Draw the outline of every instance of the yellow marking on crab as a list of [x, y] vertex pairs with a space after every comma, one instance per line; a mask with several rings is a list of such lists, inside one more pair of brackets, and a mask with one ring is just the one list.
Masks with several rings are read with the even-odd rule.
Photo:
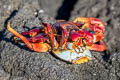
[[73, 42], [72, 49], [75, 49], [79, 46], [76, 46], [76, 42]]
[[33, 32], [35, 33], [31, 33], [30, 36], [32, 37], [36, 36], [37, 33]]
[[60, 54], [60, 50], [57, 49], [57, 50], [52, 51], [56, 54]]
[[79, 59], [74, 62], [74, 64], [79, 64], [84, 63], [89, 61], [90, 60], [86, 57], [83, 57]]
[[[57, 49], [57, 50], [52, 51], [56, 54], [61, 54], [62, 50], [61, 51]], [[67, 50], [71, 53], [75, 51], [72, 50]], [[64, 49], [63, 52], [65, 51]], [[67, 53], [66, 52], [66, 54], [67, 54]]]
[[13, 37], [13, 40], [15, 40], [15, 43], [18, 43], [18, 41], [17, 39], [16, 41], [17, 37]]

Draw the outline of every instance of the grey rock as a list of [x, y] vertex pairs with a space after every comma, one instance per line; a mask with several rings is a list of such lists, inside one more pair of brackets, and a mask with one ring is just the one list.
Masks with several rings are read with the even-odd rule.
[[[0, 2], [0, 37], [0, 49], [0, 80], [119, 80], [120, 78], [120, 39], [119, 35], [120, 29], [120, 17], [119, 19], [120, 11], [120, 1], [118, 0], [77, 0], [76, 4], [74, 5], [73, 6], [73, 10], [70, 11], [70, 15], [69, 20], [73, 20], [76, 17], [96, 17], [104, 21], [106, 27], [105, 36], [104, 40], [107, 46], [107, 51], [105, 52], [98, 52], [90, 51], [92, 52], [93, 60], [88, 62], [88, 63], [78, 65], [70, 64], [67, 63], [56, 58], [49, 52], [43, 53], [39, 53], [32, 51], [31, 51], [24, 45], [20, 45], [16, 44], [11, 40], [12, 34], [6, 30], [5, 22], [6, 20], [10, 21], [13, 28], [18, 32], [20, 32], [27, 31], [26, 26], [30, 29], [34, 27], [42, 27], [41, 23], [43, 22], [52, 24], [56, 22], [55, 18], [58, 16], [58, 12], [63, 5], [64, 0], [57, 1], [55, 0], [33, 0], [14, 0], [10, 1], [10, 0], [6, 1], [2, 0]], [[14, 15], [10, 16], [11, 13], [15, 11], [16, 9], [16, 13]], [[64, 7], [62, 12], [63, 14], [68, 15], [68, 13], [64, 13]], [[39, 11], [43, 9], [43, 12]]]
[[9, 80], [10, 76], [10, 74], [8, 74], [8, 73], [4, 71], [3, 67], [0, 65], [0, 80]]

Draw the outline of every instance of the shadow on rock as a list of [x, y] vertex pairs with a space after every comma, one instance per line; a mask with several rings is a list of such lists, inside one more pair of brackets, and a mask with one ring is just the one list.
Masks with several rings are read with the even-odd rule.
[[77, 2], [79, 0], [64, 0], [64, 1], [60, 8], [58, 9], [56, 19], [60, 19], [69, 20], [71, 13], [72, 9], [73, 11], [74, 6]]
[[[13, 40], [13, 36], [14, 38], [13, 34], [10, 38], [6, 37], [8, 35], [7, 26], [8, 23], [10, 19], [14, 17], [18, 11], [16, 10], [14, 10], [11, 14], [6, 20], [4, 24], [4, 28], [1, 32], [0, 30], [0, 37], [1, 35], [0, 42], [3, 41], [1, 40], [8, 42], [10, 42], [15, 45], [22, 49], [23, 49], [33, 52], [33, 51], [29, 49], [26, 45], [21, 45], [21, 43], [17, 43], [17, 45]], [[30, 30], [30, 28], [26, 26], [24, 26], [25, 29]], [[35, 28], [37, 27], [33, 27], [33, 29]], [[2, 47], [0, 50], [1, 52]], [[9, 31], [9, 33], [10, 33], [10, 32]]]
[[8, 35], [6, 34], [5, 33], [7, 29], [7, 24], [10, 19], [15, 16], [18, 11], [16, 10], [14, 10], [11, 14], [6, 20], [4, 24], [4, 28], [1, 32], [0, 30], [0, 37], [1, 35], [0, 42], [3, 40], [8, 41], [10, 41], [8, 39], [4, 37], [4, 36]]

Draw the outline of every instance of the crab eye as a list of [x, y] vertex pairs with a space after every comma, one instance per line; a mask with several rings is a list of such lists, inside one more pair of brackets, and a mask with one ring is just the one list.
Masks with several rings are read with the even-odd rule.
[[91, 33], [93, 34], [96, 33], [92, 31]]
[[48, 33], [51, 34], [51, 32]]
[[80, 41], [78, 40], [77, 38], [76, 42]]

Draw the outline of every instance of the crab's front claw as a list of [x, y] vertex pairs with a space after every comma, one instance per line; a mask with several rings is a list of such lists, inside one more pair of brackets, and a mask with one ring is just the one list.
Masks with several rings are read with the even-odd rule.
[[51, 51], [55, 54], [54, 55], [63, 60], [74, 64], [79, 64], [87, 62], [92, 59], [92, 56], [89, 50], [84, 47], [80, 47], [80, 46], [76, 48], [72, 46], [74, 46], [74, 44], [69, 42], [67, 45], [68, 49], [66, 50], [59, 50], [59, 49]]
[[41, 42], [39, 43], [33, 43], [29, 42], [29, 40], [25, 37], [17, 32], [13, 29], [11, 28], [10, 23], [9, 21], [7, 25], [7, 30], [14, 34], [15, 36], [20, 38], [22, 42], [23, 41], [27, 46], [27, 47], [34, 51], [41, 52], [47, 52], [51, 47], [50, 48], [49, 44]]
[[99, 44], [93, 44], [90, 46], [88, 46], [88, 49], [98, 51], [105, 51], [107, 48], [104, 42], [102, 41], [100, 41]]

